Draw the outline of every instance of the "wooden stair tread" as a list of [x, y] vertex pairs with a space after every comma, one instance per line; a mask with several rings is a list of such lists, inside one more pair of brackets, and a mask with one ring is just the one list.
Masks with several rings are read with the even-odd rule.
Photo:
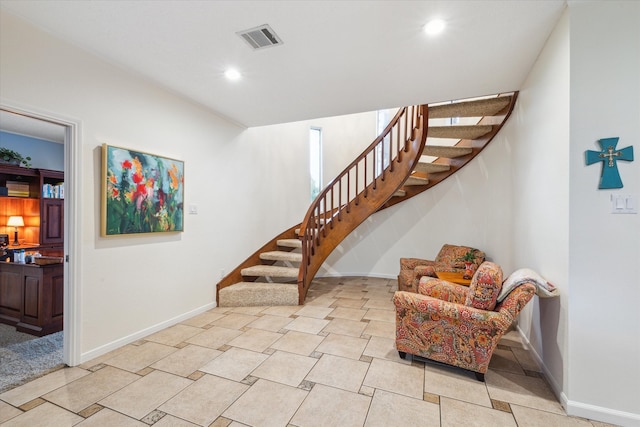
[[281, 239], [277, 241], [277, 245], [282, 247], [297, 248], [301, 248], [302, 246], [302, 242], [298, 239]]
[[437, 126], [429, 127], [428, 136], [430, 138], [468, 139], [471, 140], [476, 139], [490, 132], [494, 128], [490, 125], [454, 125], [452, 126]]
[[433, 173], [446, 172], [450, 170], [450, 166], [446, 164], [433, 163], [419, 162], [413, 170], [417, 172], [428, 173]]
[[256, 265], [241, 270], [241, 275], [248, 277], [258, 277], [265, 276], [269, 277], [298, 278], [299, 268], [287, 267], [282, 266], [264, 265]]
[[467, 117], [473, 117], [492, 116], [504, 109], [511, 102], [512, 96], [505, 96], [503, 97], [491, 98], [469, 101], [458, 102], [433, 106], [429, 106], [429, 118]]
[[428, 145], [424, 147], [423, 155], [426, 155], [436, 157], [454, 158], [466, 155], [472, 153], [472, 148], [470, 147], [446, 146]]
[[276, 261], [280, 261], [301, 262], [302, 260], [302, 253], [279, 251], [270, 251], [268, 252], [264, 252], [260, 254], [260, 259], [265, 260]]

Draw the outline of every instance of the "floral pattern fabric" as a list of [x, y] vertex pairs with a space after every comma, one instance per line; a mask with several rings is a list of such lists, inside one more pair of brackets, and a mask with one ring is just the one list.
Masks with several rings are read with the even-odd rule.
[[461, 246], [446, 244], [445, 243], [434, 260], [427, 260], [416, 258], [400, 258], [400, 272], [398, 276], [398, 286], [399, 290], [416, 292], [420, 280], [422, 276], [437, 277], [436, 272], [465, 272], [465, 262], [458, 260], [466, 253], [471, 250], [475, 251], [476, 256], [472, 268], [475, 271], [480, 264], [485, 261], [485, 253], [477, 249], [465, 246]]
[[496, 302], [502, 286], [503, 273], [501, 267], [494, 263], [490, 262], [484, 262], [477, 270], [472, 279], [467, 296], [465, 301], [465, 305], [484, 310], [492, 310], [496, 307]]
[[504, 301], [498, 304], [494, 310], [482, 310], [459, 303], [469, 294], [470, 289], [443, 281], [426, 280], [417, 289], [428, 294], [399, 291], [394, 294], [394, 302], [396, 309], [396, 347], [398, 351], [415, 355], [481, 373], [486, 373], [492, 355], [501, 337], [507, 330], [523, 307], [535, 294], [535, 285], [528, 283], [524, 283], [513, 290]]

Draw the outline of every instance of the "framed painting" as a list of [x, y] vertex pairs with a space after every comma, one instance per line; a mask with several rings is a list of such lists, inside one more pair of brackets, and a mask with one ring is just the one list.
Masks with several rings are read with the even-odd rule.
[[184, 162], [173, 159], [129, 149], [102, 144], [102, 181], [101, 232], [102, 236], [114, 236], [146, 233], [179, 232], [183, 231], [184, 204]]

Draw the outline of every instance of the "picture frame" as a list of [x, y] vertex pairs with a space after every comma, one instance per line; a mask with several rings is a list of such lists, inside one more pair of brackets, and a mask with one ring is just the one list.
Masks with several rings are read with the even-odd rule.
[[101, 235], [104, 237], [153, 233], [161, 233], [182, 232], [184, 225], [184, 162], [179, 160], [126, 148], [103, 144], [102, 149], [101, 210]]

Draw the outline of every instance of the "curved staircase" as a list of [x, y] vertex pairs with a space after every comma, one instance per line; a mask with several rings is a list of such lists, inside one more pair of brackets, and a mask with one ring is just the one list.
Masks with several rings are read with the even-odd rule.
[[474, 158], [497, 134], [513, 110], [518, 92], [436, 104], [405, 107], [400, 109], [379, 137], [320, 193], [311, 205], [303, 221], [278, 235], [259, 249], [217, 284], [217, 300], [219, 306], [258, 306], [302, 304], [312, 280], [324, 261], [343, 239], [372, 214], [420, 194], [453, 174]]

